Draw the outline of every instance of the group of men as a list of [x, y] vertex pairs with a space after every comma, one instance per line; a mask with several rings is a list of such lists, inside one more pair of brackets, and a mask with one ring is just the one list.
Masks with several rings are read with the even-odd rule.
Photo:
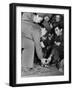
[[[46, 59], [45, 62], [42, 61], [45, 66], [45, 64], [49, 65], [47, 64], [52, 65], [52, 64], [56, 65], [56, 66], [59, 70], [60, 66], [62, 69], [64, 67], [64, 63], [62, 63], [62, 65], [59, 64], [62, 62], [64, 62], [64, 16], [62, 15], [57, 14], [55, 15], [56, 14], [51, 14], [50, 17], [48, 15], [44, 16], [42, 21], [39, 23], [38, 23], [41, 27], [41, 33], [42, 31], [40, 40], [42, 49], [44, 54], [44, 58], [51, 59], [49, 61], [49, 63]], [[38, 63], [38, 60], [37, 61]]]
[[55, 14], [50, 14], [34, 13], [24, 13], [23, 11], [22, 15], [21, 24], [22, 40], [21, 45], [22, 54], [21, 58], [22, 70], [27, 70], [25, 71], [32, 69], [33, 69], [34, 65], [34, 63], [37, 64], [39, 63], [41, 65], [46, 65], [51, 64], [49, 65], [55, 64], [59, 69], [59, 62], [64, 61], [64, 35], [63, 37], [64, 33], [64, 17], [63, 15]]

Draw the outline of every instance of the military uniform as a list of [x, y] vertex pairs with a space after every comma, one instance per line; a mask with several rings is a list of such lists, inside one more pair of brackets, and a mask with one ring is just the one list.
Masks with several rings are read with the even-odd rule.
[[23, 68], [33, 68], [34, 62], [33, 64], [34, 60], [34, 51], [36, 48], [36, 52], [39, 59], [42, 59], [43, 57], [43, 55], [40, 43], [40, 35], [41, 37], [40, 33], [41, 34], [40, 30], [40, 26], [36, 24], [33, 23], [32, 17], [30, 17], [31, 15], [31, 13], [24, 13], [24, 15], [21, 21], [21, 34], [22, 32], [21, 37], [22, 35], [21, 39], [22, 37], [21, 45], [23, 49], [22, 53], [21, 62]]

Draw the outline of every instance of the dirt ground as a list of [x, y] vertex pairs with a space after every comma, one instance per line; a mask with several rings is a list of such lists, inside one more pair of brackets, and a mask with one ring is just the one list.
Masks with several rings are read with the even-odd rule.
[[60, 72], [55, 66], [49, 66], [46, 68], [47, 67], [43, 67], [39, 65], [35, 65], [34, 67], [35, 68], [27, 71], [22, 70], [24, 71], [21, 72], [21, 76], [24, 77], [37, 76], [57, 76], [64, 75], [64, 72]]

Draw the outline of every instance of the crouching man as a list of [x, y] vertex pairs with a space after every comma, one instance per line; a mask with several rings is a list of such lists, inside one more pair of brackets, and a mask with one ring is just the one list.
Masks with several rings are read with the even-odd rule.
[[36, 48], [36, 52], [38, 57], [42, 62], [43, 56], [43, 54], [42, 49], [40, 43], [41, 30], [39, 25], [36, 23], [33, 22], [40, 22], [42, 19], [43, 18], [38, 16], [37, 18], [37, 15], [32, 14], [34, 13], [22, 13], [21, 26], [21, 32], [22, 32], [21, 36], [23, 36], [21, 38], [22, 42], [21, 40], [22, 52], [21, 61], [22, 71], [26, 70], [24, 71], [30, 71], [32, 69], [33, 71], [34, 65], [34, 51]]

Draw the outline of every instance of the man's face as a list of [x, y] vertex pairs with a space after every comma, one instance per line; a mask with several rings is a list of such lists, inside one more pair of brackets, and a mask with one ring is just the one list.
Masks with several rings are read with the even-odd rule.
[[33, 21], [37, 23], [39, 23], [44, 19], [42, 17], [37, 14], [38, 15], [33, 15]]
[[56, 15], [56, 22], [59, 22], [60, 20], [60, 15]]
[[58, 36], [62, 35], [62, 29], [60, 29], [57, 27], [56, 26], [55, 31], [56, 35]]
[[32, 20], [32, 16], [33, 14], [32, 13], [24, 12], [22, 15], [22, 19], [25, 20], [25, 19], [28, 20]]
[[50, 19], [47, 15], [46, 17], [45, 15], [44, 20], [48, 22]]

